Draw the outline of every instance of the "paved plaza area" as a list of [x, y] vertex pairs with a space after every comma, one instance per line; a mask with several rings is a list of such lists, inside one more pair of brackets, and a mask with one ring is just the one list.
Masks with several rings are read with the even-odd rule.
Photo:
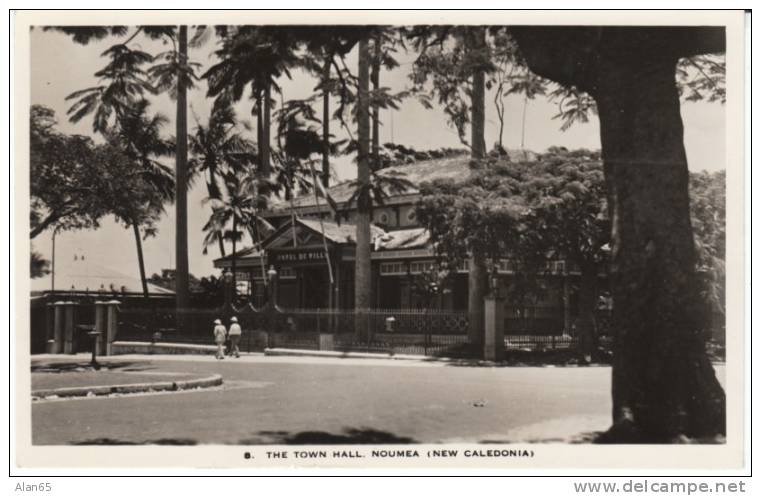
[[[223, 386], [174, 392], [154, 392], [115, 396], [36, 400], [32, 405], [33, 444], [42, 445], [79, 444], [258, 444], [445, 443], [574, 442], [610, 426], [610, 367], [519, 367], [477, 366], [462, 362], [340, 358], [247, 356], [219, 361], [209, 356], [155, 356], [135, 355], [109, 358], [110, 373], [135, 374], [135, 382], [145, 382], [146, 376], [222, 375]], [[87, 362], [83, 356], [55, 360]], [[723, 367], [718, 367], [719, 378], [723, 383]]]

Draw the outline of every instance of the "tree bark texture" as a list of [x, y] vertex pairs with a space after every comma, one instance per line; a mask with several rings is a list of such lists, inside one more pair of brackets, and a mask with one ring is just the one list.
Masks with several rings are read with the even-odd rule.
[[[176, 309], [182, 309], [187, 308], [189, 303], [189, 277], [187, 199], [187, 90], [183, 74], [178, 76], [177, 87], [176, 138], [176, 165], [175, 169], [176, 189], [176, 235], [175, 248], [176, 254], [175, 281]], [[188, 55], [187, 38], [187, 26], [179, 26], [179, 56], [181, 65], [187, 64]]]
[[695, 269], [695, 252], [689, 211], [688, 172], [678, 94], [674, 79], [676, 59], [657, 64], [642, 59], [634, 65], [611, 70], [601, 81], [596, 97], [600, 115], [603, 156], [613, 237], [611, 274], [614, 304], [613, 323], [615, 331], [613, 382], [613, 423], [630, 422], [649, 435], [666, 440], [681, 434], [698, 437], [725, 433], [725, 398], [706, 353], [704, 340], [700, 332], [698, 287]]
[[675, 66], [680, 57], [725, 50], [724, 30], [713, 28], [553, 28], [524, 27], [512, 31], [530, 68], [537, 74], [591, 93], [597, 103], [600, 120], [602, 152], [612, 230], [611, 283], [613, 298], [614, 357], [612, 386], [613, 426], [600, 440], [608, 442], [669, 442], [681, 437], [706, 438], [726, 434], [725, 396], [706, 353], [700, 322], [699, 300], [696, 294], [695, 252], [689, 211], [688, 176], [679, 98], [675, 80]]
[[358, 186], [363, 192], [358, 197], [356, 229], [355, 282], [355, 309], [357, 317], [357, 334], [360, 339], [367, 339], [369, 335], [369, 322], [367, 316], [367, 311], [371, 305], [372, 282], [371, 269], [371, 241], [370, 216], [371, 208], [368, 187], [370, 180], [369, 146], [370, 142], [369, 87], [369, 72], [371, 56], [368, 46], [368, 41], [364, 39], [359, 42], [358, 93], [358, 110], [357, 114], [358, 126]]

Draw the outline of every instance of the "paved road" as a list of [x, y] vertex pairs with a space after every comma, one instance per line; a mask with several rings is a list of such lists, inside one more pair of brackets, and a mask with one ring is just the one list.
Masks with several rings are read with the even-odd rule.
[[205, 444], [372, 443], [417, 442], [421, 443], [470, 442], [563, 441], [581, 433], [605, 429], [610, 421], [610, 369], [606, 367], [571, 368], [497, 367], [467, 367], [450, 364], [375, 360], [270, 357], [256, 356], [216, 361], [212, 357], [159, 359], [142, 357], [121, 358], [143, 371], [223, 374], [225, 386], [209, 390], [118, 397], [35, 402], [32, 407], [33, 444], [111, 443]]

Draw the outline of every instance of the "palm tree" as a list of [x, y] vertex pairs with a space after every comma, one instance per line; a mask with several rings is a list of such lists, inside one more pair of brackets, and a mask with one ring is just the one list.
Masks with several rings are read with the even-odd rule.
[[114, 202], [113, 208], [115, 215], [133, 229], [137, 248], [139, 269], [144, 295], [148, 297], [147, 281], [144, 263], [140, 227], [145, 224], [145, 236], [155, 233], [155, 223], [159, 215], [163, 212], [164, 204], [174, 198], [175, 190], [174, 178], [171, 169], [160, 162], [158, 158], [169, 156], [173, 153], [173, 142], [161, 137], [161, 130], [168, 120], [165, 116], [158, 114], [151, 116], [147, 114], [149, 103], [145, 100], [140, 100], [130, 109], [123, 112], [116, 126], [106, 133], [108, 144], [120, 150], [129, 161], [124, 172], [125, 176], [136, 174], [142, 179], [133, 186], [134, 190], [126, 193], [136, 198]]
[[[145, 27], [144, 30], [149, 37], [165, 37], [172, 43], [173, 49], [156, 57], [162, 61], [148, 70], [159, 91], [167, 91], [172, 98], [176, 100], [176, 151], [175, 174], [177, 190], [175, 223], [176, 228], [175, 252], [176, 256], [175, 275], [176, 308], [181, 309], [188, 307], [189, 297], [189, 276], [187, 218], [188, 149], [187, 112], [187, 90], [194, 88], [194, 80], [198, 80], [194, 70], [201, 64], [188, 62], [188, 27], [182, 24], [179, 28]], [[194, 39], [199, 40], [205, 31], [205, 27], [199, 27]]]
[[215, 52], [220, 61], [208, 69], [203, 76], [208, 82], [208, 95], [214, 97], [223, 95], [233, 101], [239, 101], [243, 96], [245, 90], [250, 88], [252, 97], [255, 101], [254, 109], [257, 114], [258, 132], [259, 164], [260, 172], [266, 175], [270, 173], [270, 149], [271, 93], [281, 91], [276, 81], [283, 76], [290, 77], [290, 69], [298, 63], [296, 52], [299, 42], [291, 37], [287, 28], [272, 26], [242, 26], [217, 29], [221, 39], [221, 48]]
[[[220, 201], [225, 193], [225, 174], [241, 172], [255, 163], [256, 156], [256, 148], [253, 142], [243, 136], [239, 129], [249, 129], [248, 123], [239, 123], [234, 110], [225, 98], [215, 100], [207, 126], [199, 123], [189, 141], [192, 158], [189, 162], [189, 183], [193, 182], [198, 175], [206, 174], [207, 199]], [[204, 240], [204, 254], [212, 243], [218, 244], [221, 255], [225, 257], [224, 236], [224, 225], [220, 226], [214, 213], [213, 213], [203, 230], [208, 234]]]
[[224, 176], [225, 188], [225, 194], [219, 199], [210, 199], [213, 212], [209, 222], [215, 230], [224, 232], [224, 239], [232, 241], [232, 258], [233, 288], [235, 288], [235, 279], [237, 266], [237, 246], [247, 231], [256, 247], [261, 245], [261, 241], [267, 234], [262, 235], [262, 230], [268, 230], [272, 227], [258, 215], [267, 206], [267, 195], [260, 193], [267, 189], [268, 184], [257, 175], [248, 170], [238, 171], [227, 171]]
[[[78, 99], [68, 111], [71, 120], [75, 122], [94, 111], [93, 130], [102, 133], [106, 132], [133, 102], [143, 97], [145, 92], [152, 93], [169, 89], [170, 97], [177, 99], [175, 176], [177, 187], [176, 220], [176, 291], [178, 309], [187, 306], [188, 294], [187, 198], [187, 89], [193, 88], [193, 80], [197, 79], [194, 72], [199, 65], [188, 61], [187, 26], [140, 26], [125, 40], [109, 48], [104, 54], [111, 58], [111, 62], [95, 75], [108, 83], [73, 93], [66, 99]], [[120, 26], [102, 28], [84, 27], [51, 27], [72, 36], [75, 42], [83, 44], [104, 38], [109, 35], [122, 36], [127, 35], [127, 29]], [[154, 57], [140, 50], [131, 49], [128, 45], [140, 32], [152, 39], [162, 39], [170, 41], [174, 49]], [[202, 26], [197, 29], [192, 43], [200, 44], [209, 32]], [[161, 61], [146, 72], [141, 66], [156, 59]], [[149, 77], [157, 84], [154, 88], [148, 81]]]
[[115, 44], [108, 49], [102, 54], [110, 59], [109, 63], [102, 69], [94, 74], [101, 83], [95, 86], [74, 92], [67, 96], [65, 100], [76, 100], [67, 111], [71, 122], [78, 122], [87, 115], [94, 114], [93, 121], [93, 130], [97, 133], [106, 133], [132, 105], [136, 101], [142, 98], [145, 93], [154, 93], [154, 89], [147, 80], [147, 75], [142, 67], [153, 60], [152, 56], [143, 51], [129, 48], [126, 44]]

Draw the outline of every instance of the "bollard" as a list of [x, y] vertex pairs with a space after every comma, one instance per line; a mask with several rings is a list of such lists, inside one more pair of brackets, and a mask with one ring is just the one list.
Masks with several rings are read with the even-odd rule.
[[486, 296], [484, 304], [484, 323], [485, 329], [484, 350], [484, 359], [491, 361], [497, 361], [504, 358], [504, 299], [492, 296]]

